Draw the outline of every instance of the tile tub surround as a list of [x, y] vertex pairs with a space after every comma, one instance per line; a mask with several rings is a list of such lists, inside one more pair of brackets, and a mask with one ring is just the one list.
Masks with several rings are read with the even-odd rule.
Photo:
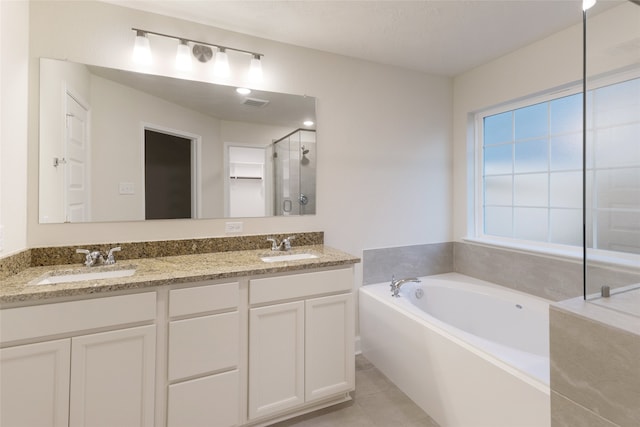
[[317, 258], [292, 261], [268, 263], [261, 261], [261, 257], [274, 254], [268, 249], [261, 249], [219, 252], [191, 255], [183, 255], [120, 261], [116, 265], [136, 268], [134, 276], [100, 280], [97, 284], [90, 280], [80, 282], [33, 286], [28, 283], [53, 270], [58, 274], [71, 271], [85, 271], [89, 272], [102, 268], [107, 269], [111, 267], [85, 267], [79, 264], [72, 267], [68, 265], [32, 267], [3, 280], [0, 285], [0, 303], [25, 303], [61, 297], [69, 297], [174, 284], [275, 273], [307, 270], [359, 263], [360, 259], [351, 255], [323, 245], [296, 246], [290, 253], [314, 253]]
[[[640, 318], [575, 298], [550, 306], [550, 334], [552, 409], [552, 427], [597, 426], [640, 426]], [[615, 294], [611, 299], [611, 305], [615, 305]]]
[[[579, 296], [583, 293], [583, 278], [582, 261], [565, 259], [547, 255], [537, 254], [467, 242], [445, 242], [432, 244], [372, 249], [363, 251], [363, 285], [390, 281], [392, 273], [397, 277], [424, 276], [452, 272], [456, 272], [537, 296], [553, 301], [560, 301]], [[590, 282], [610, 285], [613, 289], [626, 286], [631, 283], [640, 283], [640, 272], [632, 272], [610, 266], [589, 264], [587, 272]], [[599, 289], [599, 286], [590, 285], [589, 289]]]
[[456, 272], [551, 300], [557, 301], [581, 295], [582, 291], [582, 267], [580, 263], [543, 256], [490, 247], [466, 242], [446, 242], [431, 244], [366, 250], [363, 253], [363, 285], [390, 281], [392, 273], [397, 277], [416, 277], [452, 272]]
[[583, 274], [581, 261], [570, 261], [548, 256], [538, 255], [465, 242], [455, 242], [454, 247], [454, 268], [456, 272], [508, 287], [554, 301], [558, 301], [582, 295]]
[[397, 247], [363, 250], [363, 285], [379, 283], [391, 280], [391, 274], [395, 274], [396, 278], [407, 277], [416, 277], [453, 272], [453, 242], [440, 243]]

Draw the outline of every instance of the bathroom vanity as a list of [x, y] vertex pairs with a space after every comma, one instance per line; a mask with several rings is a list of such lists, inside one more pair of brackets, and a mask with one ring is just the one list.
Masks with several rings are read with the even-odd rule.
[[71, 267], [32, 267], [2, 282], [0, 297], [0, 354], [2, 374], [1, 424], [49, 426], [242, 426], [265, 425], [351, 399], [348, 393], [354, 389], [354, 336], [353, 265], [360, 259], [321, 245], [295, 249], [297, 253], [313, 253], [315, 257], [287, 261], [263, 262], [264, 249], [121, 261], [137, 271], [131, 276], [46, 285], [28, 285], [43, 277]]

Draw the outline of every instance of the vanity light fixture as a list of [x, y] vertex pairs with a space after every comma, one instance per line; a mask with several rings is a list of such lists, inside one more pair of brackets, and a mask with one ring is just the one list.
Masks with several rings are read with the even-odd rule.
[[176, 56], [175, 65], [178, 70], [185, 71], [191, 71], [192, 67], [192, 62], [190, 50], [187, 41], [183, 39], [180, 39], [177, 49]]
[[212, 59], [213, 55], [212, 47], [217, 49], [215, 56], [213, 71], [215, 76], [222, 77], [228, 77], [231, 73], [227, 51], [231, 51], [252, 56], [248, 74], [250, 82], [258, 82], [262, 80], [262, 60], [263, 54], [216, 44], [194, 40], [137, 28], [132, 28], [136, 33], [133, 56], [134, 62], [147, 65], [151, 63], [151, 56], [150, 45], [148, 35], [153, 35], [178, 40], [178, 45], [176, 55], [176, 68], [183, 71], [190, 71], [192, 64], [192, 60], [189, 54], [189, 43], [193, 44], [192, 53], [199, 61], [205, 63]]
[[221, 77], [228, 77], [230, 74], [230, 70], [227, 53], [225, 47], [218, 47], [218, 51], [216, 52], [214, 66], [214, 75]]
[[263, 77], [261, 60], [260, 55], [254, 54], [251, 60], [249, 72], [249, 80], [252, 82], [261, 82]]
[[151, 62], [151, 57], [150, 44], [149, 40], [145, 31], [136, 29], [136, 34], [132, 58], [135, 62], [144, 65], [149, 65]]

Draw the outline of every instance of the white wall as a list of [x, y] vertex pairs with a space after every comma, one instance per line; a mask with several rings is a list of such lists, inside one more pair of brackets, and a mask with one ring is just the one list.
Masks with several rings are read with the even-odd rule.
[[[222, 201], [223, 195], [222, 186], [219, 179], [213, 178], [221, 175], [223, 166], [222, 153], [222, 144], [220, 138], [220, 120], [211, 117], [163, 100], [143, 92], [93, 75], [92, 80], [92, 183], [93, 190], [92, 217], [94, 221], [124, 221], [143, 220], [145, 216], [144, 193], [144, 174], [143, 125], [159, 130], [199, 138], [201, 143], [201, 161], [207, 167], [201, 179], [203, 198]], [[223, 212], [221, 204], [207, 205], [203, 214], [210, 217], [221, 216]], [[134, 195], [119, 195], [119, 182], [129, 182], [134, 184]]]
[[25, 2], [14, 2], [0, 1], [0, 165], [0, 258], [26, 249], [28, 244], [27, 235], [27, 105], [29, 59], [28, 55], [29, 23], [29, 4]]
[[[459, 240], [474, 233], [468, 221], [470, 212], [473, 208], [473, 199], [468, 196], [473, 187], [473, 174], [468, 171], [474, 161], [473, 134], [469, 121], [471, 113], [529, 96], [581, 83], [582, 75], [582, 25], [581, 23], [456, 77], [453, 88], [453, 106], [454, 205], [454, 239]], [[627, 2], [589, 18], [588, 26], [588, 49], [589, 73], [600, 73], [626, 67], [633, 64], [638, 65], [637, 40], [637, 26], [640, 21], [640, 7]]]
[[[37, 125], [37, 58], [45, 56], [125, 69], [136, 69], [130, 59], [135, 27], [223, 44], [264, 53], [265, 80], [258, 89], [317, 96], [318, 146], [318, 215], [306, 217], [244, 219], [244, 232], [248, 234], [313, 230], [324, 230], [326, 243], [357, 255], [365, 248], [447, 241], [451, 239], [451, 131], [452, 87], [449, 79], [272, 42], [201, 25], [96, 2], [36, 2], [31, 4], [30, 130]], [[36, 246], [95, 242], [130, 241], [215, 236], [224, 235], [224, 220], [123, 222], [119, 223], [42, 225], [37, 222], [37, 185], [32, 183], [29, 187], [29, 246]], [[156, 60], [150, 71], [178, 77], [171, 64], [175, 53], [175, 43], [155, 37], [152, 42]], [[193, 71], [196, 80], [211, 81], [210, 68], [199, 66]], [[29, 174], [33, 177], [37, 170], [37, 154], [29, 156]], [[37, 132], [30, 132], [30, 152], [37, 153]]]

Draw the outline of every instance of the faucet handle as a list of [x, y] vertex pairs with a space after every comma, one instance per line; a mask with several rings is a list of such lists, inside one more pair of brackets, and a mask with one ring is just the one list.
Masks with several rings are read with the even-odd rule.
[[111, 248], [108, 252], [107, 259], [105, 262], [105, 264], [111, 265], [109, 264], [115, 264], [116, 262], [115, 258], [114, 253], [115, 252], [121, 251], [121, 247], [113, 247], [115, 248]]
[[284, 244], [284, 250], [287, 251], [291, 249], [291, 240], [293, 240], [296, 238], [295, 234], [294, 236], [290, 236], [284, 239], [282, 243]]
[[278, 250], [279, 246], [279, 244], [276, 238], [272, 237], [270, 237], [266, 239], [267, 241], [271, 242], [271, 250], [274, 251]]
[[90, 251], [86, 249], [76, 249], [76, 253], [85, 255], [85, 260], [84, 264], [88, 267], [93, 265], [93, 259], [92, 259]]

